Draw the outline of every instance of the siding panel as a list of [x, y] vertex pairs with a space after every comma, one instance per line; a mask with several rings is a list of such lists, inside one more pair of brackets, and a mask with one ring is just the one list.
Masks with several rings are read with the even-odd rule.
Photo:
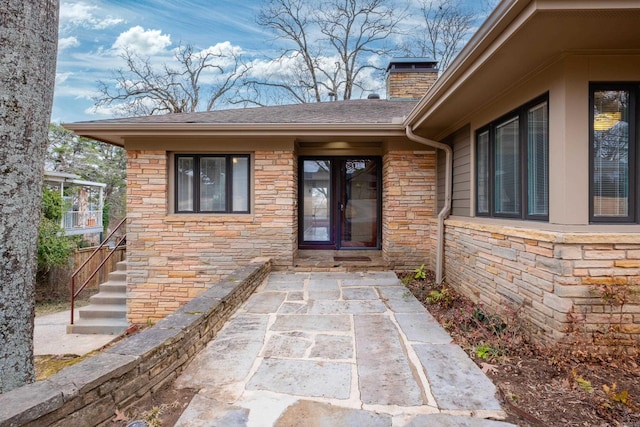
[[[453, 183], [452, 206], [452, 215], [469, 217], [470, 213], [471, 164], [470, 127], [467, 125], [446, 138], [443, 141], [453, 147]], [[445, 193], [445, 154], [440, 150], [438, 150], [438, 211], [444, 206]]]

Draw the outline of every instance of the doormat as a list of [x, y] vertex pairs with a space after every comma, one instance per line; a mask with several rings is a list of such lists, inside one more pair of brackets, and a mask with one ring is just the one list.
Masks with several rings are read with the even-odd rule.
[[342, 261], [346, 262], [359, 261], [371, 262], [371, 258], [370, 257], [362, 256], [334, 256], [334, 261], [338, 262]]

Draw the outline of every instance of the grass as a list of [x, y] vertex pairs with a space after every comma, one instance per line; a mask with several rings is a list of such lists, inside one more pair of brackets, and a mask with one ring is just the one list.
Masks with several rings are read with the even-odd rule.
[[[55, 313], [63, 311], [70, 310], [70, 300], [46, 300], [42, 301], [36, 302], [35, 311], [36, 316], [41, 316]], [[75, 300], [75, 308], [85, 306], [89, 304], [88, 300], [82, 299], [84, 300]]]

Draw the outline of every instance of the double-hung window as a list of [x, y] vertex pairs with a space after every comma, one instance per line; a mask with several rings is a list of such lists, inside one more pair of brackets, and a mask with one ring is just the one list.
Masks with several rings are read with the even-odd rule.
[[640, 93], [640, 86], [636, 84], [591, 84], [590, 92], [590, 222], [621, 223], [638, 223], [639, 200], [636, 195], [638, 184], [637, 166], [639, 162], [637, 126], [639, 121], [637, 104]]
[[248, 213], [250, 204], [249, 196], [250, 170], [250, 159], [248, 155], [234, 155], [176, 154], [175, 159], [175, 213]]
[[548, 98], [546, 95], [525, 105], [480, 129], [476, 133], [476, 215], [483, 216], [543, 220], [548, 220], [549, 164]]

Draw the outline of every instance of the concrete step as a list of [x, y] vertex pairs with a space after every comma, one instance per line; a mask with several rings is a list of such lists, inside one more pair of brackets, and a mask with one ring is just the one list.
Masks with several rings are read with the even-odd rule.
[[126, 271], [118, 270], [111, 272], [108, 275], [108, 281], [125, 281], [126, 283]]
[[99, 287], [99, 292], [107, 292], [126, 293], [126, 289], [127, 287], [126, 282], [122, 281], [108, 281], [103, 283]]
[[119, 335], [126, 331], [129, 326], [125, 319], [106, 319], [103, 318], [99, 319], [79, 319], [72, 325], [67, 325], [67, 333], [80, 334], [100, 334]]
[[89, 299], [90, 304], [94, 304], [103, 305], [105, 304], [110, 305], [121, 305], [126, 306], [126, 292], [100, 292], [92, 296]]
[[79, 309], [79, 319], [97, 319], [101, 318], [112, 319], [126, 319], [126, 306], [119, 304], [115, 305], [103, 304], [91, 304]]
[[89, 298], [90, 304], [79, 309], [79, 315], [74, 324], [67, 326], [67, 333], [84, 334], [105, 334], [118, 335], [126, 331], [130, 325], [126, 320], [126, 261], [117, 262], [116, 271], [109, 273], [108, 280], [99, 286], [99, 292]]

